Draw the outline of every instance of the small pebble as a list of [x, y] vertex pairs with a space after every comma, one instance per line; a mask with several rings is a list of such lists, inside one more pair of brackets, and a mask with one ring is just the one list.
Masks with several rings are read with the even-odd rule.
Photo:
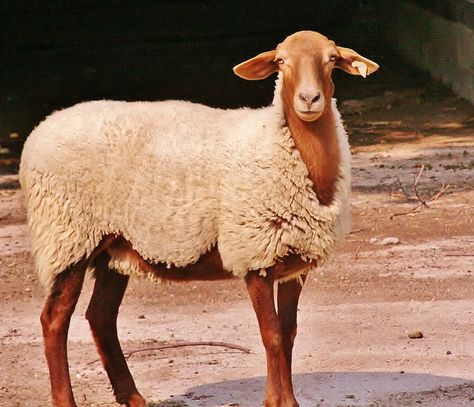
[[416, 331], [409, 333], [408, 336], [411, 339], [420, 339], [424, 337], [423, 333], [420, 331]]
[[380, 243], [380, 245], [396, 245], [400, 243], [400, 241], [398, 238], [394, 237], [386, 237], [388, 238], [384, 238]]
[[446, 353], [446, 355], [450, 355], [453, 353], [449, 350], [447, 350]]

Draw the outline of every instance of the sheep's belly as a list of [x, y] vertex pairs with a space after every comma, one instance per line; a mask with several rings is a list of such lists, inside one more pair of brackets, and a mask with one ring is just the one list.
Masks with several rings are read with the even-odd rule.
[[[153, 263], [144, 259], [132, 246], [129, 242], [122, 237], [119, 237], [106, 249], [110, 257], [109, 266], [119, 272], [126, 275], [134, 274], [141, 275], [145, 275], [153, 279], [157, 279], [167, 281], [181, 281], [202, 280], [204, 281], [236, 278], [231, 272], [225, 270], [223, 266], [220, 254], [217, 248], [212, 249], [200, 257], [196, 262], [183, 267], [172, 266], [168, 267], [163, 263]], [[278, 280], [285, 281], [293, 279], [298, 279], [300, 275], [305, 274], [312, 268], [316, 266], [316, 262], [309, 262], [305, 261], [299, 256], [290, 254], [279, 261], [271, 268], [267, 271], [261, 270], [259, 272], [262, 276], [266, 276], [269, 272], [274, 280]]]
[[223, 268], [222, 261], [218, 251], [215, 247], [203, 255], [195, 262], [184, 267], [168, 266], [163, 263], [153, 263], [144, 259], [137, 251], [133, 249], [131, 244], [121, 236], [106, 249], [111, 259], [110, 258], [109, 266], [119, 272], [128, 275], [133, 274], [146, 275], [153, 279], [182, 281], [191, 280], [216, 280], [234, 278], [234, 275]]

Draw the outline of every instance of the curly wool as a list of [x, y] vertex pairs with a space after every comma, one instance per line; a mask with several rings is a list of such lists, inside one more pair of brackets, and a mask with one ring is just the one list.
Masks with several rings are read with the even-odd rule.
[[[274, 105], [261, 109], [222, 110], [182, 101], [148, 102], [129, 102], [100, 101], [83, 103], [52, 114], [33, 131], [24, 146], [20, 169], [20, 181], [25, 193], [29, 227], [39, 276], [46, 287], [51, 287], [56, 277], [69, 266], [90, 255], [106, 234], [122, 234], [145, 260], [179, 267], [189, 265], [217, 244], [225, 269], [242, 278], [248, 271], [269, 268], [281, 257], [292, 252], [321, 263], [349, 224], [348, 199], [350, 176], [350, 156], [347, 138], [334, 101], [332, 107], [336, 120], [341, 156], [340, 173], [334, 201], [330, 206], [320, 206], [305, 166], [285, 124], [277, 85]], [[136, 266], [111, 260], [111, 265], [124, 274], [140, 273]]]

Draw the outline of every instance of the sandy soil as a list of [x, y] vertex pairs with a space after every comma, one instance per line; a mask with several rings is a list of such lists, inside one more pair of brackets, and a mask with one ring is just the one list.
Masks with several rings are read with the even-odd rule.
[[[474, 405], [474, 147], [472, 106], [442, 91], [425, 88], [413, 88], [361, 100], [345, 101], [342, 106], [351, 135], [371, 143], [354, 147], [353, 231], [328, 264], [312, 272], [303, 292], [299, 315], [299, 330], [295, 350], [295, 388], [301, 407], [328, 406], [428, 406], [432, 407]], [[255, 318], [241, 281], [160, 285], [135, 279], [131, 283], [121, 310], [119, 329], [124, 351], [184, 341], [227, 341], [251, 348], [251, 354], [217, 347], [191, 347], [136, 353], [128, 359], [140, 390], [154, 407], [176, 406], [203, 407], [228, 406], [254, 407], [261, 404], [265, 379], [265, 358]], [[0, 406], [49, 406], [49, 386], [47, 368], [43, 357], [39, 318], [45, 295], [37, 281], [30, 253], [21, 194], [14, 171], [4, 170], [0, 182]], [[80, 406], [115, 406], [110, 386], [96, 355], [84, 314], [93, 283], [88, 280], [72, 322], [69, 345], [70, 365], [76, 398]], [[450, 184], [447, 192], [423, 207], [413, 191], [413, 180], [424, 163], [425, 168], [416, 184], [420, 198], [427, 201], [438, 193], [443, 184]], [[423, 333], [423, 339], [411, 339], [407, 336], [416, 330]], [[383, 245], [387, 237], [398, 239], [398, 244]], [[10, 160], [2, 169], [16, 167]]]

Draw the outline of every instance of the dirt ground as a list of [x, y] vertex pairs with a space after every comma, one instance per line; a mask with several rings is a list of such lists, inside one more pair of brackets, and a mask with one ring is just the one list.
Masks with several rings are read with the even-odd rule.
[[[329, 406], [426, 406], [434, 407], [474, 405], [474, 107], [437, 86], [427, 85], [376, 94], [368, 98], [344, 101], [341, 106], [352, 139], [357, 141], [353, 154], [352, 232], [326, 265], [312, 272], [304, 289], [299, 309], [299, 332], [295, 347], [294, 379], [297, 397], [302, 407]], [[265, 357], [254, 315], [242, 282], [235, 280], [213, 283], [157, 284], [142, 280], [132, 280], [119, 317], [119, 332], [125, 352], [163, 344], [193, 341], [226, 341], [250, 348], [250, 354], [218, 347], [202, 346], [140, 352], [129, 357], [129, 364], [140, 390], [153, 407], [177, 406], [204, 407], [229, 406], [253, 407], [261, 405], [265, 380]], [[0, 406], [49, 406], [49, 380], [42, 349], [39, 316], [45, 295], [35, 275], [25, 223], [25, 216], [15, 168], [19, 157], [2, 160], [0, 186]], [[80, 406], [115, 406], [111, 388], [97, 357], [84, 315], [93, 284], [88, 279], [72, 322], [69, 345], [70, 367], [76, 398]], [[423, 332], [423, 339], [409, 339], [409, 333]], [[445, 184], [449, 189], [437, 196]], [[414, 178], [420, 177], [414, 191]]]

